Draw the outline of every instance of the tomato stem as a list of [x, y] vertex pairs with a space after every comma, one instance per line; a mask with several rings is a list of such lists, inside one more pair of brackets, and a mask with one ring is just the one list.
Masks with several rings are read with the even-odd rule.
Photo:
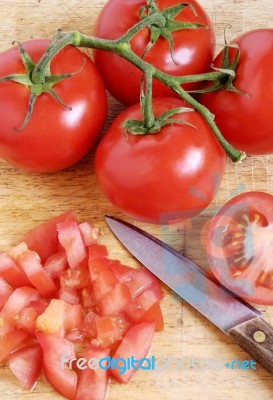
[[180, 86], [186, 82], [209, 81], [218, 81], [227, 75], [230, 75], [229, 71], [217, 71], [204, 74], [183, 76], [173, 76], [163, 72], [152, 66], [142, 58], [136, 55], [131, 49], [130, 42], [133, 36], [143, 29], [152, 26], [161, 27], [165, 27], [167, 20], [163, 13], [157, 12], [147, 16], [142, 19], [122, 36], [115, 40], [108, 40], [85, 35], [78, 32], [58, 32], [53, 38], [48, 48], [38, 64], [34, 67], [31, 78], [34, 84], [43, 84], [49, 70], [49, 66], [52, 59], [61, 49], [68, 45], [72, 45], [76, 47], [85, 47], [103, 50], [115, 53], [127, 60], [143, 72], [146, 80], [146, 92], [144, 98], [142, 95], [143, 124], [147, 131], [155, 125], [155, 119], [152, 110], [152, 79], [155, 78], [169, 87], [182, 99], [190, 105], [202, 115], [212, 130], [221, 145], [233, 162], [239, 162], [245, 157], [244, 153], [237, 150], [230, 145], [223, 137], [214, 120], [214, 117], [206, 107], [202, 105]]

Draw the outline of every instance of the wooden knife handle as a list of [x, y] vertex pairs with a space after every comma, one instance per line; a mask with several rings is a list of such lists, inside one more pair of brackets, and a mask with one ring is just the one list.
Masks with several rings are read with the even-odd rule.
[[257, 317], [250, 320], [240, 324], [229, 330], [228, 334], [233, 340], [271, 373], [273, 374], [273, 326], [268, 323], [261, 317]]

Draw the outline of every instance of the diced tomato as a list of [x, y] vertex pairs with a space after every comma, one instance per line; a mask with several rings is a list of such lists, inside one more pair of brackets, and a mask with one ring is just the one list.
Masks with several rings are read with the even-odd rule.
[[17, 260], [20, 265], [25, 272], [28, 278], [32, 285], [38, 289], [42, 296], [47, 298], [52, 297], [56, 294], [57, 288], [53, 280], [47, 272], [43, 268], [40, 261], [35, 252], [30, 250], [27, 250], [19, 256]]
[[91, 308], [94, 304], [94, 303], [91, 286], [89, 284], [89, 286], [81, 290], [81, 298], [83, 307], [87, 309]]
[[36, 301], [31, 301], [28, 306], [34, 308], [38, 315], [42, 314], [48, 306], [48, 300], [43, 299]]
[[76, 289], [64, 286], [60, 288], [58, 296], [59, 299], [64, 301], [67, 303], [74, 305], [79, 304], [79, 297]]
[[59, 243], [58, 245], [57, 226], [55, 226], [59, 223], [73, 221], [77, 221], [77, 217], [75, 211], [68, 211], [54, 218], [47, 221], [36, 227], [23, 236], [22, 241], [27, 244], [29, 249], [36, 251], [39, 255], [43, 264], [47, 259], [50, 256], [58, 251]]
[[124, 335], [128, 330], [131, 326], [132, 325], [131, 323], [126, 317], [123, 313], [119, 313], [114, 316], [116, 322], [119, 328], [119, 330], [121, 334], [121, 336], [125, 336]]
[[2, 278], [0, 276], [0, 310], [1, 310], [13, 292], [13, 288]]
[[118, 283], [118, 281], [114, 274], [109, 270], [110, 271], [104, 271], [100, 272], [96, 279], [93, 283], [94, 299], [96, 303], [100, 301], [102, 298], [104, 296], [112, 290], [114, 286]]
[[83, 322], [81, 326], [81, 329], [88, 337], [93, 338], [97, 337], [97, 330], [96, 319], [100, 317], [94, 312], [92, 311], [89, 311], [84, 318]]
[[106, 246], [99, 244], [91, 244], [88, 249], [89, 255], [89, 259], [101, 258], [105, 258], [108, 256], [108, 252]]
[[120, 263], [120, 261], [116, 260], [112, 260], [110, 267], [111, 270], [120, 282], [123, 282], [128, 281], [132, 273], [133, 269]]
[[[122, 358], [126, 360], [133, 356], [135, 360], [139, 360], [138, 361], [147, 356], [150, 350], [152, 341], [154, 335], [155, 325], [154, 323], [143, 323], [145, 322], [134, 325], [130, 328], [125, 335], [114, 356], [115, 359]], [[128, 383], [135, 372], [135, 368], [131, 367], [122, 374], [120, 373], [121, 371], [115, 368], [110, 370], [110, 375], [118, 381], [122, 383]]]
[[107, 258], [101, 257], [103, 258], [99, 258], [89, 259], [88, 264], [89, 268], [89, 272], [91, 281], [92, 281], [96, 280], [100, 273], [104, 271], [109, 271], [111, 263], [111, 262], [112, 261]]
[[73, 400], [76, 396], [77, 380], [77, 376], [76, 372], [70, 369], [67, 361], [75, 357], [75, 345], [64, 338], [53, 335], [46, 334], [38, 331], [36, 334], [37, 339], [43, 350], [43, 367], [45, 375], [48, 380], [57, 391], [66, 398]]
[[73, 330], [75, 331], [70, 331], [66, 333], [65, 338], [69, 341], [73, 343], [79, 343], [84, 341], [85, 339], [86, 341], [86, 336], [84, 332], [80, 330]]
[[90, 225], [88, 222], [84, 222], [78, 225], [82, 236], [83, 241], [86, 247], [98, 242], [97, 241], [99, 236], [99, 230]]
[[[79, 384], [76, 395], [76, 400], [105, 400], [107, 392], [108, 378], [108, 374], [106, 369], [102, 368], [98, 365], [98, 369], [92, 369], [88, 367], [80, 372], [79, 380]], [[101, 360], [109, 356], [109, 349], [103, 349], [93, 346], [89, 346], [86, 350], [84, 354], [84, 359], [88, 361], [94, 359]], [[106, 367], [105, 363], [102, 362], [102, 366]]]
[[35, 289], [30, 287], [22, 287], [14, 290], [14, 291], [4, 306], [1, 312], [1, 315], [3, 315], [7, 316], [11, 318], [16, 318], [19, 314], [22, 309], [30, 304], [30, 302], [39, 300], [40, 296], [39, 292]]
[[10, 355], [9, 362], [9, 366], [11, 370], [16, 377], [19, 381], [23, 388], [30, 390], [34, 389], [36, 385], [42, 369], [42, 356], [43, 354], [41, 346], [39, 344], [35, 344], [27, 347], [21, 348], [17, 350]]
[[28, 341], [29, 337], [28, 333], [22, 330], [17, 329], [13, 329], [12, 331], [2, 336], [0, 336], [0, 363], [7, 361], [7, 360], [11, 353], [18, 349], [21, 346]]
[[66, 314], [64, 324], [65, 329], [69, 331], [69, 330], [73, 331], [72, 330], [78, 329], [81, 324], [82, 320], [82, 308], [80, 304], [76, 305], [69, 305], [69, 307]]
[[127, 308], [132, 301], [131, 295], [129, 290], [126, 284], [122, 283], [117, 283], [110, 292], [105, 295], [97, 304], [97, 309], [98, 307], [99, 312], [102, 316], [113, 315], [121, 312]]
[[39, 314], [37, 312], [33, 307], [26, 307], [21, 310], [21, 311], [16, 322], [16, 328], [25, 330], [26, 331], [30, 333], [34, 333], [36, 320]]
[[67, 257], [65, 252], [61, 251], [53, 254], [49, 257], [48, 258], [45, 263], [44, 266], [45, 271], [54, 279], [58, 278], [68, 267]]
[[111, 347], [116, 341], [121, 340], [122, 336], [119, 327], [118, 323], [115, 317], [105, 316], [107, 317], [99, 317], [96, 319], [97, 335], [98, 344], [103, 348]]
[[156, 279], [154, 275], [148, 270], [143, 267], [136, 270], [132, 270], [132, 272], [129, 278], [125, 281], [127, 285], [129, 288], [131, 295], [133, 299], [135, 298], [142, 293], [149, 287], [151, 286]]
[[17, 288], [17, 287], [26, 286], [32, 286], [24, 271], [21, 269], [9, 255], [1, 251], [0, 256], [0, 276], [6, 280], [11, 286]]
[[65, 286], [71, 288], [77, 289], [81, 289], [86, 287], [89, 285], [90, 277], [89, 278], [88, 261], [86, 260], [85, 259], [82, 263], [73, 269], [67, 269], [60, 277], [60, 282], [61, 286]]
[[57, 224], [58, 237], [61, 244], [64, 248], [67, 256], [68, 263], [71, 268], [76, 268], [87, 256], [86, 249], [78, 225], [75, 221], [67, 221], [69, 222], [64, 222]]
[[138, 321], [139, 322], [154, 322], [155, 324], [155, 332], [159, 332], [164, 330], [164, 321], [162, 312], [161, 307], [159, 302], [156, 302], [144, 313]]
[[54, 334], [64, 336], [65, 332], [65, 323], [66, 315], [70, 305], [64, 301], [56, 299], [52, 299], [48, 306], [43, 314], [39, 315], [36, 321], [36, 329], [37, 329], [48, 334]]
[[128, 317], [130, 321], [134, 323], [138, 322], [145, 313], [156, 303], [162, 300], [163, 294], [160, 284], [156, 280], [152, 285], [137, 297], [133, 301], [127, 308], [125, 311], [126, 316]]

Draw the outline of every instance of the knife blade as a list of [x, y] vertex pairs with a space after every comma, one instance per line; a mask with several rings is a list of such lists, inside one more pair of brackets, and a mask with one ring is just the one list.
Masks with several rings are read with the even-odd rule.
[[273, 327], [261, 317], [261, 312], [256, 309], [223, 286], [207, 277], [202, 269], [165, 243], [146, 232], [126, 222], [114, 217], [105, 216], [105, 220], [112, 231], [128, 250], [133, 254], [135, 258], [175, 292], [231, 338], [269, 371], [273, 374]]

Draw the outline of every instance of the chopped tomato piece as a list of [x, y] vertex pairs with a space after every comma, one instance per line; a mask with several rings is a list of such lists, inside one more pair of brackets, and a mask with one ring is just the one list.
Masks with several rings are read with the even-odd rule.
[[44, 266], [45, 271], [54, 279], [58, 278], [68, 267], [67, 257], [65, 252], [61, 251], [53, 254], [49, 257], [48, 258], [45, 263]]
[[69, 304], [74, 305], [79, 304], [79, 297], [76, 289], [64, 286], [60, 288], [58, 296], [60, 300], [62, 300]]
[[97, 242], [99, 235], [99, 230], [90, 225], [88, 222], [84, 222], [78, 225], [82, 236], [83, 241], [85, 245], [85, 246], [89, 246]]
[[30, 250], [27, 250], [21, 254], [18, 258], [18, 262], [22, 268], [25, 272], [28, 278], [32, 285], [38, 289], [42, 296], [47, 298], [52, 297], [56, 294], [57, 288], [53, 280], [47, 272], [43, 268], [40, 261], [35, 252]]
[[93, 284], [94, 299], [96, 303], [102, 299], [102, 297], [109, 293], [118, 282], [118, 281], [114, 274], [109, 270], [110, 271], [104, 271], [100, 272]]
[[137, 297], [133, 301], [127, 308], [125, 311], [126, 316], [128, 317], [130, 321], [134, 323], [138, 322], [145, 313], [156, 303], [162, 300], [163, 293], [160, 284], [156, 280], [152, 285]]
[[[97, 369], [92, 369], [87, 366], [87, 368], [82, 370], [79, 377], [79, 384], [76, 395], [76, 400], [105, 400], [107, 392], [108, 378], [105, 362], [102, 362], [102, 366], [105, 368], [100, 368], [99, 364]], [[100, 360], [105, 359], [109, 356], [109, 349], [103, 349], [93, 346], [89, 346], [86, 350], [84, 354], [84, 359], [88, 361], [92, 359]]]
[[65, 331], [65, 323], [66, 315], [70, 305], [64, 301], [56, 299], [52, 299], [49, 304], [44, 313], [38, 316], [36, 323], [36, 329], [37, 329], [48, 334], [56, 334], [64, 337]]
[[26, 234], [23, 237], [21, 241], [25, 242], [28, 246], [29, 249], [36, 251], [39, 255], [43, 264], [46, 261], [48, 257], [57, 252], [59, 246], [57, 232], [57, 224], [63, 222], [73, 221], [77, 221], [77, 217], [75, 211], [68, 211], [54, 218], [47, 221], [36, 227]]
[[47, 300], [42, 299], [37, 301], [31, 301], [28, 306], [34, 308], [38, 315], [42, 314], [44, 312], [48, 305], [49, 304]]
[[99, 318], [98, 314], [92, 311], [89, 311], [84, 318], [83, 322], [81, 326], [82, 331], [84, 331], [90, 338], [94, 338], [97, 337], [97, 330], [96, 319]]
[[30, 333], [34, 333], [36, 320], [39, 314], [37, 312], [33, 307], [26, 307], [21, 310], [21, 311], [16, 322], [16, 328], [25, 330], [26, 331]]
[[0, 276], [6, 280], [11, 286], [17, 288], [17, 287], [26, 286], [32, 286], [24, 271], [21, 269], [9, 255], [1, 251], [0, 256]]
[[30, 304], [30, 302], [39, 300], [40, 296], [39, 292], [35, 289], [30, 287], [22, 287], [14, 290], [14, 291], [4, 306], [1, 312], [1, 315], [5, 315], [10, 317], [13, 318], [17, 318], [17, 317], [22, 309]]
[[9, 362], [9, 366], [11, 370], [16, 377], [19, 381], [23, 388], [30, 390], [34, 389], [36, 385], [42, 369], [42, 354], [43, 354], [41, 346], [38, 344], [18, 349], [10, 355]]
[[61, 286], [65, 286], [70, 288], [79, 289], [85, 288], [85, 287], [89, 285], [90, 278], [89, 275], [88, 264], [87, 260], [85, 260], [78, 266], [73, 269], [67, 269], [60, 277], [60, 282]]
[[[122, 358], [126, 360], [129, 358], [134, 357], [134, 359], [139, 361], [143, 358], [147, 356], [150, 350], [152, 341], [154, 335], [155, 325], [154, 323], [143, 323], [145, 322], [134, 325], [130, 328], [125, 335], [114, 356], [115, 359]], [[122, 374], [120, 370], [116, 368], [110, 370], [110, 375], [118, 381], [122, 383], [128, 383], [133, 375], [136, 371], [132, 366]]]
[[67, 339], [53, 335], [46, 334], [38, 331], [36, 334], [37, 339], [43, 350], [43, 367], [46, 378], [59, 393], [68, 399], [72, 400], [76, 397], [77, 379], [77, 373], [71, 369], [69, 363], [69, 359], [75, 359], [75, 345], [67, 340]]
[[89, 259], [88, 264], [89, 268], [89, 272], [91, 281], [92, 281], [96, 280], [100, 273], [104, 271], [109, 271], [111, 263], [111, 262], [112, 261], [107, 258], [95, 258], [93, 259]]
[[98, 244], [93, 244], [89, 246], [89, 259], [102, 258], [106, 257], [108, 256], [108, 252], [106, 246]]
[[131, 295], [133, 299], [135, 298], [142, 293], [155, 282], [156, 279], [154, 275], [148, 270], [144, 267], [141, 268], [132, 270], [131, 274], [125, 282], [129, 288]]
[[156, 302], [144, 313], [138, 321], [139, 322], [154, 322], [155, 324], [155, 332], [159, 332], [164, 330], [164, 321], [162, 311], [159, 302]]
[[131, 273], [132, 275], [133, 268], [131, 268], [120, 263], [120, 261], [116, 260], [112, 260], [112, 262], [110, 266], [111, 270], [115, 275], [120, 282], [124, 282], [130, 279]]
[[25, 343], [26, 343], [29, 338], [29, 334], [26, 332], [22, 330], [17, 329], [13, 329], [12, 331], [2, 336], [0, 336], [0, 363], [1, 363], [7, 360], [10, 355], [10, 354], [16, 350]]
[[115, 317], [105, 316], [107, 317], [99, 317], [96, 319], [97, 335], [98, 345], [104, 348], [111, 347], [114, 343], [122, 338], [118, 323]]
[[84, 332], [80, 330], [73, 330], [75, 331], [70, 331], [66, 333], [65, 338], [69, 341], [73, 343], [78, 343], [83, 342], [86, 338], [86, 336]]
[[87, 256], [86, 250], [78, 225], [75, 221], [67, 221], [69, 222], [64, 222], [57, 224], [58, 237], [61, 244], [64, 248], [67, 256], [68, 263], [71, 268], [76, 268]]
[[89, 286], [81, 290], [81, 298], [83, 307], [87, 309], [92, 307], [94, 304], [94, 303], [91, 286], [89, 284]]
[[82, 308], [80, 304], [76, 305], [69, 305], [67, 312], [65, 317], [64, 326], [66, 330], [73, 330], [78, 329], [81, 324], [82, 320]]
[[123, 311], [128, 307], [132, 300], [128, 287], [123, 283], [117, 283], [110, 292], [105, 295], [97, 304], [97, 309], [98, 307], [99, 313], [103, 316], [110, 315], [114, 315]]
[[1, 310], [13, 292], [13, 288], [2, 278], [0, 276], [0, 310]]

